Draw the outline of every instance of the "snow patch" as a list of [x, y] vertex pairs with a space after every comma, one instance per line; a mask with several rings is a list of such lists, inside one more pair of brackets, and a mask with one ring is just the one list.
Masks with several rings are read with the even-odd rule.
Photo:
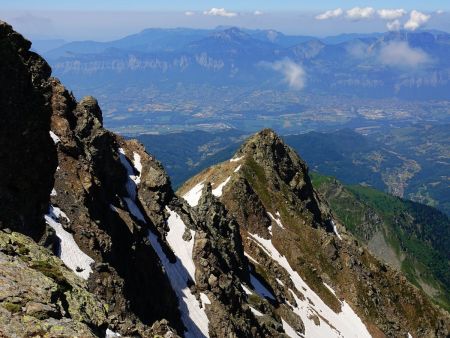
[[205, 293], [200, 293], [200, 297], [202, 304], [203, 305], [207, 304], [211, 304], [211, 302], [208, 297]]
[[182, 238], [185, 231], [186, 227], [183, 221], [179, 215], [166, 206], [166, 209], [169, 213], [169, 217], [167, 221], [169, 229], [166, 238], [172, 250], [177, 257], [185, 268], [189, 274], [192, 281], [195, 281], [195, 266], [194, 262], [192, 258], [192, 254], [194, 242], [195, 231], [189, 230], [191, 234], [191, 241], [186, 241]]
[[55, 145], [59, 143], [60, 142], [61, 142], [60, 138], [52, 131], [49, 131], [50, 136], [52, 139]]
[[287, 335], [292, 338], [298, 337], [302, 337], [302, 335], [296, 331], [282, 318], [281, 317], [282, 323], [282, 325], [284, 330], [286, 334]]
[[280, 279], [276, 278], [275, 278], [279, 285], [280, 284], [282, 286], [284, 286], [284, 284]]
[[54, 229], [57, 236], [60, 240], [60, 251], [58, 255], [67, 267], [72, 270], [75, 274], [84, 279], [87, 280], [92, 270], [90, 265], [95, 261], [81, 250], [75, 241], [72, 234], [65, 230], [59, 221], [62, 216], [65, 220], [70, 221], [66, 214], [58, 208], [53, 206], [50, 206], [48, 214], [44, 215], [45, 220], [48, 225]]
[[238, 172], [240, 170], [241, 166], [242, 165], [237, 165], [239, 166], [235, 168], [237, 169], [234, 170], [234, 173]]
[[200, 305], [196, 298], [191, 292], [188, 286], [187, 281], [191, 279], [190, 274], [181, 260], [177, 258], [176, 263], [170, 263], [161, 246], [156, 235], [149, 231], [149, 235], [148, 237], [152, 246], [155, 250], [168, 276], [172, 288], [176, 294], [179, 301], [179, 306], [183, 323], [187, 329], [184, 333], [185, 338], [209, 337], [208, 330], [208, 325], [209, 321], [204, 309]]
[[196, 185], [184, 195], [182, 196], [187, 202], [191, 207], [193, 207], [197, 206], [199, 200], [202, 194], [202, 192], [204, 185], [204, 180]]
[[331, 220], [331, 223], [333, 227], [333, 230], [337, 237], [341, 240], [342, 240], [342, 238], [338, 232], [336, 225], [334, 221], [335, 220]]
[[250, 289], [245, 286], [245, 285], [241, 283], [241, 286], [246, 294], [249, 295], [253, 294], [252, 293]]
[[265, 298], [269, 298], [273, 300], [275, 300], [275, 298], [271, 292], [251, 273], [250, 274], [250, 282], [257, 293], [261, 296]]
[[245, 252], [244, 251], [244, 255], [251, 261], [252, 261], [252, 263], [260, 265], [259, 264], [259, 262]]
[[121, 335], [120, 334], [113, 331], [108, 328], [106, 331], [105, 336], [105, 338], [112, 338], [121, 337]]
[[225, 181], [220, 184], [214, 189], [212, 191], [213, 195], [217, 197], [220, 197], [222, 194], [223, 187], [230, 181], [231, 177], [230, 175]]
[[407, 336], [409, 338], [413, 338], [413, 337], [408, 331]]
[[136, 204], [134, 200], [128, 197], [124, 197], [123, 199], [125, 202], [129, 211], [134, 217], [143, 222], [146, 223], [144, 215], [142, 213]]
[[271, 257], [271, 252], [266, 249], [262, 244], [253, 238], [251, 237], [246, 237], [251, 240], [262, 250], [270, 257]]
[[276, 223], [280, 228], [285, 229], [285, 228], [282, 223], [281, 221], [279, 212], [277, 210], [276, 214], [278, 217], [279, 218], [275, 218], [270, 212], [267, 212], [267, 213], [272, 220], [276, 222]]
[[139, 175], [139, 177], [142, 171], [141, 157], [138, 153], [134, 152], [133, 153], [133, 164], [136, 170], [138, 171]]
[[57, 193], [55, 189], [53, 188], [50, 195], [52, 197], [57, 196]]
[[[271, 257], [281, 265], [288, 273], [297, 290], [304, 294], [306, 300], [300, 300], [292, 290], [291, 291], [298, 306], [293, 307], [293, 311], [300, 316], [305, 326], [305, 336], [310, 337], [371, 337], [362, 321], [345, 301], [341, 302], [341, 312], [336, 313], [324, 303], [320, 297], [307, 285], [296, 271], [292, 269], [286, 258], [279, 253], [270, 240], [267, 240], [255, 234], [249, 234], [251, 236], [271, 253]], [[311, 316], [319, 314], [329, 322], [329, 324], [325, 321], [321, 319], [321, 323], [318, 327], [311, 318]]]
[[[126, 170], [128, 177], [126, 184], [127, 197], [122, 197], [127, 206], [129, 212], [137, 219], [145, 223], [146, 223], [145, 218], [136, 203], [137, 185], [140, 184], [140, 175], [142, 168], [140, 155], [134, 152], [134, 169], [131, 165], [126, 156], [123, 148], [119, 148], [119, 157], [122, 164]], [[135, 175], [136, 170], [139, 174]]]
[[244, 156], [239, 157], [230, 159], [230, 162], [237, 162], [241, 160]]
[[265, 315], [259, 311], [251, 306], [249, 306], [251, 311], [254, 315], [259, 316], [259, 317]]
[[136, 176], [135, 174], [135, 170], [131, 165], [126, 156], [125, 152], [123, 148], [119, 148], [119, 158], [122, 164], [126, 170], [128, 175], [128, 179], [126, 183], [126, 189], [129, 197], [135, 200], [135, 198], [137, 190], [137, 186], [140, 182], [140, 175]]
[[324, 282], [323, 281], [324, 286], [332, 293], [333, 293], [334, 296], [336, 296], [336, 294], [334, 290], [327, 284]]

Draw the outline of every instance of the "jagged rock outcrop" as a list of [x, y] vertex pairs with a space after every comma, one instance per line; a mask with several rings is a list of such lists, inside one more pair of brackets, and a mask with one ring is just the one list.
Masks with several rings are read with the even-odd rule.
[[[46, 326], [40, 331], [50, 333], [50, 325], [57, 325], [61, 318], [67, 323], [61, 329], [60, 335], [72, 336], [75, 329], [81, 334], [103, 336], [107, 327], [123, 335], [149, 336], [171, 330], [168, 325], [182, 331], [177, 298], [155, 252], [148, 241], [148, 227], [163, 228], [165, 224], [164, 204], [174, 197], [169, 180], [160, 165], [135, 142], [128, 142], [104, 129], [100, 107], [94, 98], [87, 97], [77, 102], [58, 80], [50, 77], [51, 70], [44, 60], [29, 50], [31, 44], [5, 23], [0, 23], [1, 58], [0, 62], [2, 119], [0, 139], [2, 162], [1, 166], [0, 197], [2, 208], [0, 223], [2, 228], [8, 228], [32, 237], [52, 250], [56, 256], [45, 267], [44, 276], [34, 272], [37, 282], [43, 278], [48, 269], [59, 273], [59, 256], [73, 272], [63, 272], [66, 279], [76, 282], [80, 290], [75, 296], [65, 289], [40, 301], [47, 321], [37, 324]], [[28, 317], [28, 304], [36, 295], [20, 300], [8, 294], [11, 289], [2, 298], [15, 306], [2, 308], [1, 322], [10, 324], [3, 328], [5, 333], [21, 330], [19, 324]], [[77, 296], [95, 299], [103, 310], [101, 323], [95, 317], [95, 312], [84, 313], [83, 318], [75, 312], [53, 308], [49, 301]], [[64, 288], [65, 280], [57, 279], [36, 284], [36, 292], [41, 292], [40, 288]], [[2, 271], [2, 278], [15, 269], [29, 271], [14, 254], [14, 258], [3, 258], [11, 264], [9, 271]], [[135, 167], [136, 160], [141, 165], [142, 182], [137, 182], [140, 175]], [[26, 280], [8, 281], [19, 286]], [[28, 250], [27, 246], [34, 243], [30, 240], [23, 246]], [[137, 197], [137, 184], [142, 188]]]
[[[0, 228], [9, 227], [30, 235], [34, 238], [39, 238], [45, 230], [45, 225], [41, 215], [48, 209], [48, 199], [53, 183], [52, 174], [55, 170], [57, 164], [54, 146], [49, 134], [49, 123], [52, 112], [50, 107], [51, 87], [48, 80], [51, 72], [49, 65], [39, 56], [29, 50], [32, 44], [14, 31], [10, 25], [0, 21], [0, 164]], [[22, 202], [27, 199], [27, 203]]]
[[214, 336], [219, 337], [264, 337], [268, 332], [264, 332], [258, 324], [246, 303], [246, 296], [240, 284], [248, 274], [248, 270], [237, 223], [227, 217], [225, 209], [212, 194], [211, 185], [205, 185], [202, 196], [196, 209], [198, 222], [193, 251], [193, 255], [196, 268], [196, 288], [201, 292], [209, 292], [211, 304], [207, 311]]
[[[408, 282], [404, 276], [379, 261], [346, 231], [344, 226], [336, 219], [327, 204], [314, 189], [310, 180], [306, 164], [271, 130], [264, 130], [248, 139], [231, 160], [208, 169], [188, 181], [178, 192], [190, 203], [195, 205], [203, 197], [200, 189], [209, 182], [226, 209], [238, 222], [245, 251], [253, 272], [271, 290], [278, 305], [276, 311], [283, 320], [283, 328], [293, 336], [302, 331], [307, 335], [328, 336], [353, 334], [358, 331], [358, 336], [394, 337], [410, 335], [421, 337], [444, 337], [450, 333], [450, 315], [436, 306], [419, 290]], [[262, 313], [270, 312], [270, 308], [259, 307]], [[345, 326], [345, 321], [353, 323], [351, 328]], [[308, 309], [306, 314], [300, 309]], [[266, 225], [268, 217], [271, 223]]]
[[92, 337], [104, 335], [107, 326], [107, 309], [100, 299], [87, 291], [86, 284], [63, 265], [63, 263], [48, 250], [42, 247], [29, 238], [16, 232], [0, 232], [0, 336], [8, 337], [57, 336], [55, 335]]

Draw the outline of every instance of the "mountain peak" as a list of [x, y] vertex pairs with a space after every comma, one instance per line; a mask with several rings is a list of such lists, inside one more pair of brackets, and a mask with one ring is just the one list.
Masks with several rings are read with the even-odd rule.
[[213, 34], [213, 37], [218, 38], [229, 40], [240, 39], [251, 39], [251, 36], [240, 29], [236, 27], [232, 27], [226, 29], [222, 31], [217, 32]]

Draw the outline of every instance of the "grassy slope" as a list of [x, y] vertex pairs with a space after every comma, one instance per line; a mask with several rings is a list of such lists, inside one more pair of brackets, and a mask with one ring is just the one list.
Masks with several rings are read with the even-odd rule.
[[450, 310], [450, 271], [449, 267], [450, 253], [450, 221], [447, 216], [435, 209], [418, 203], [404, 200], [370, 188], [357, 185], [349, 186], [342, 186], [332, 177], [313, 174], [313, 183], [320, 192], [330, 194], [330, 189], [335, 190], [338, 185], [342, 190], [327, 197], [334, 212], [346, 226], [348, 230], [363, 241], [367, 242], [364, 238], [364, 232], [368, 229], [361, 229], [360, 225], [364, 215], [373, 210], [381, 218], [385, 231], [386, 240], [396, 252], [402, 252], [405, 258], [402, 262], [401, 268], [411, 282], [420, 287], [418, 278], [439, 289], [441, 294], [435, 297], [435, 301], [448, 310]]

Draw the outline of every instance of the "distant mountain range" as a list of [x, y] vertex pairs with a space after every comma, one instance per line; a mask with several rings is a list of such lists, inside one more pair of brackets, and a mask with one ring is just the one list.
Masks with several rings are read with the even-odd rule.
[[103, 86], [111, 82], [119, 81], [124, 87], [135, 86], [146, 88], [150, 85], [175, 87], [181, 85], [198, 84], [243, 86], [250, 88], [286, 88], [297, 89], [325, 94], [371, 97], [392, 97], [422, 99], [447, 99], [450, 87], [450, 35], [444, 32], [428, 31], [408, 32], [404, 31], [372, 34], [349, 34], [321, 39], [307, 36], [289, 36], [273, 30], [243, 30], [233, 27], [225, 29], [207, 30], [177, 28], [173, 29], [148, 29], [134, 35], [110, 42], [85, 41], [68, 43], [44, 53], [56, 74], [75, 88], [88, 85], [92, 88]]

